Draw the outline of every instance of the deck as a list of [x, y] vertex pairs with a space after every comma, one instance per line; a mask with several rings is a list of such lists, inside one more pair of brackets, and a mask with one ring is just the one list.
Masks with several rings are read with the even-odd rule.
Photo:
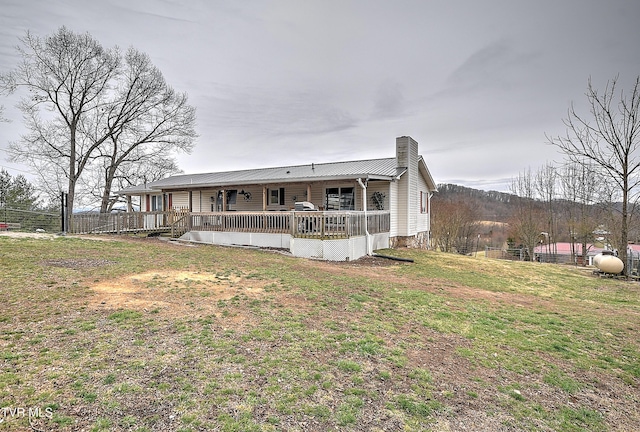
[[296, 238], [329, 239], [342, 239], [373, 234], [390, 232], [390, 213], [386, 211], [323, 211], [245, 212], [219, 212], [193, 213], [181, 210], [164, 212], [129, 212], [102, 214], [73, 214], [68, 232], [75, 234], [102, 233], [107, 234], [148, 233], [170, 233], [172, 237], [180, 237], [188, 231], [246, 233], [288, 234]]

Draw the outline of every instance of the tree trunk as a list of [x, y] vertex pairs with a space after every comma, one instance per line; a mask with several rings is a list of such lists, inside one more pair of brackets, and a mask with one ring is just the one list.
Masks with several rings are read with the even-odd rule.
[[629, 180], [628, 175], [625, 171], [623, 182], [623, 190], [622, 211], [621, 232], [621, 236], [618, 253], [619, 257], [622, 261], [624, 266], [624, 270], [623, 271], [625, 275], [629, 275], [629, 271], [627, 263], [628, 230], [628, 207], [629, 191], [628, 184]]
[[75, 127], [75, 123], [72, 123], [70, 133], [70, 146], [68, 188], [66, 218], [67, 231], [71, 229], [72, 216], [73, 212], [75, 193], [75, 187], [77, 179], [76, 176], [76, 156]]
[[100, 213], [107, 213], [111, 211], [110, 204], [110, 196], [116, 169], [112, 164], [106, 171], [105, 184], [102, 197]]

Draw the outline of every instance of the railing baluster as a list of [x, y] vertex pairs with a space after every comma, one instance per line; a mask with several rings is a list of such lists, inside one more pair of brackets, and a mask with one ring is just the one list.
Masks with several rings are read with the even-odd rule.
[[359, 212], [317, 212], [293, 212], [216, 212], [209, 213], [165, 212], [149, 212], [72, 215], [69, 229], [71, 233], [112, 232], [121, 233], [142, 230], [153, 230], [170, 226], [177, 231], [182, 232], [189, 230], [244, 232], [273, 233], [283, 233], [304, 238], [345, 238], [364, 235], [365, 219], [368, 232], [374, 234], [390, 231], [390, 213], [386, 211], [371, 211], [366, 214]]

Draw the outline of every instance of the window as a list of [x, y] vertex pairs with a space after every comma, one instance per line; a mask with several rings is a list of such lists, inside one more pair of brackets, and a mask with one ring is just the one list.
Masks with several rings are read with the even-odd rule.
[[345, 187], [341, 188], [326, 188], [326, 210], [354, 210], [354, 187]]
[[162, 211], [162, 195], [152, 195], [151, 198], [151, 206], [150, 211]]
[[424, 214], [428, 212], [428, 194], [422, 191], [420, 193], [420, 213]]
[[284, 205], [285, 203], [285, 195], [284, 188], [281, 188], [277, 189], [272, 189], [268, 191], [269, 201], [268, 200], [269, 205]]
[[235, 190], [226, 190], [227, 204], [228, 205], [236, 204], [237, 200], [237, 190], [233, 189]]

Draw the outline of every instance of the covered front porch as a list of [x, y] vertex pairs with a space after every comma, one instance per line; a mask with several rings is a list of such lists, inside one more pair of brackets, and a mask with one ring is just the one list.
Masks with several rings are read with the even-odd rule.
[[328, 211], [196, 212], [181, 210], [160, 212], [141, 212], [81, 215], [73, 215], [69, 230], [73, 233], [114, 233], [118, 234], [150, 232], [165, 232], [176, 238], [186, 241], [222, 245], [254, 246], [289, 250], [294, 256], [341, 261], [355, 260], [377, 249], [389, 247], [390, 211]]

